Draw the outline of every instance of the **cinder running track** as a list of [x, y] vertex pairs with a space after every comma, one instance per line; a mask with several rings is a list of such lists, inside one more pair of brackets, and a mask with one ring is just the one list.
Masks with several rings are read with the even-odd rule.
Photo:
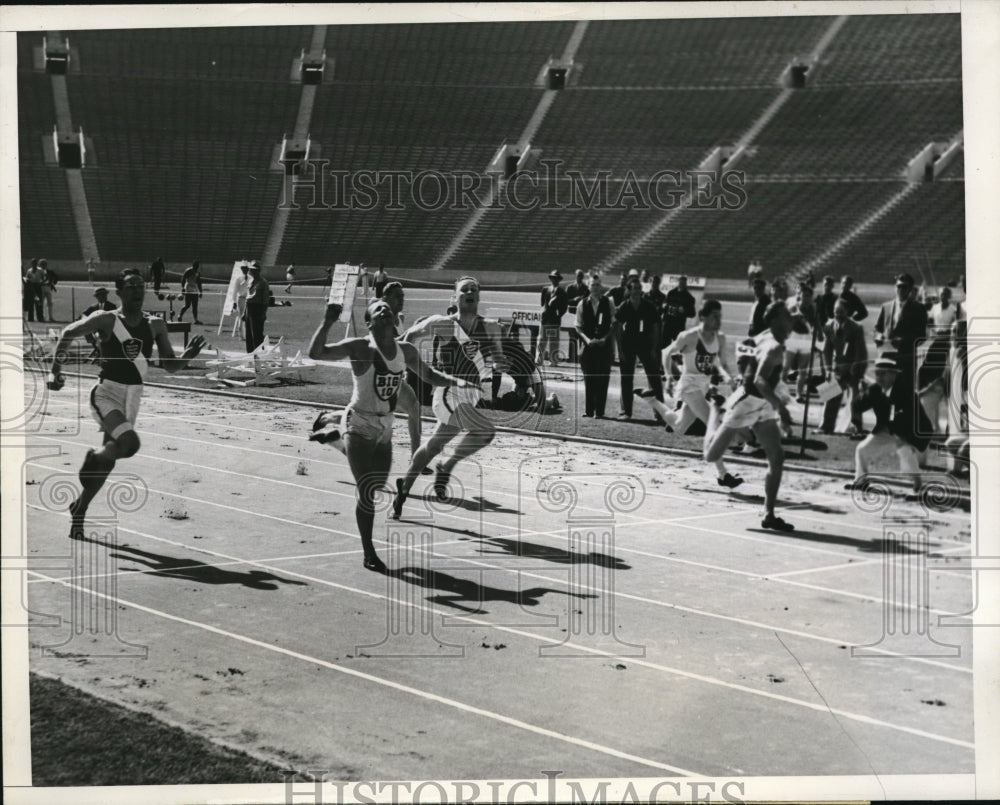
[[[148, 388], [138, 426], [144, 448], [115, 472], [118, 520], [102, 494], [91, 507], [93, 543], [67, 540], [66, 487], [98, 434], [76, 391], [81, 379], [69, 378], [63, 393], [50, 395], [44, 431], [34, 441], [52, 454], [33, 457], [26, 467], [32, 667], [103, 697], [141, 709], [211, 739], [302, 769], [326, 770], [330, 779], [515, 779], [560, 769], [566, 777], [936, 774], [974, 772], [971, 633], [967, 616], [938, 625], [938, 617], [971, 611], [970, 573], [949, 567], [971, 553], [968, 511], [926, 512], [920, 504], [895, 501], [888, 510], [861, 511], [836, 479], [787, 474], [780, 513], [798, 527], [789, 535], [760, 530], [763, 469], [740, 467], [747, 482], [733, 494], [720, 488], [701, 462], [631, 450], [505, 434], [455, 474], [453, 505], [431, 504], [429, 482], [419, 481], [399, 523], [377, 516], [378, 551], [396, 573], [388, 577], [365, 571], [354, 522], [354, 486], [343, 455], [305, 440], [314, 411], [295, 405]], [[398, 422], [393, 478], [404, 470], [408, 454], [404, 423]], [[883, 589], [886, 578], [918, 585]]]

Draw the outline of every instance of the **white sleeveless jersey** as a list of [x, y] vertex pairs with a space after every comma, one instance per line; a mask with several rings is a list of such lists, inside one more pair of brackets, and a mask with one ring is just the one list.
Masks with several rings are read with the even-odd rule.
[[396, 356], [390, 360], [385, 357], [378, 348], [373, 338], [370, 334], [367, 339], [371, 350], [371, 362], [368, 369], [363, 374], [354, 376], [353, 391], [349, 406], [360, 411], [379, 415], [389, 413], [395, 410], [398, 392], [405, 373], [405, 362], [401, 345], [396, 344]]

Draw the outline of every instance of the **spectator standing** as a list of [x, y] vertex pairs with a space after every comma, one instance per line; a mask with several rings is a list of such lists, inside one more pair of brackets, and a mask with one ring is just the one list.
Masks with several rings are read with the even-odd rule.
[[258, 261], [253, 261], [249, 268], [249, 282], [245, 318], [245, 338], [246, 350], [249, 354], [264, 342], [264, 326], [266, 318], [270, 289], [268, 283], [262, 276], [262, 270]]
[[929, 331], [931, 339], [923, 361], [918, 371], [917, 384], [922, 404], [936, 433], [940, 419], [940, 406], [946, 395], [947, 387], [948, 359], [952, 349], [952, 331], [958, 316], [958, 306], [952, 303], [952, 289], [944, 286], [939, 293], [939, 301], [932, 306], [929, 315]]
[[816, 300], [816, 317], [817, 326], [822, 328], [834, 318], [835, 307], [838, 297], [834, 289], [835, 285], [835, 278], [829, 274], [823, 277], [823, 288], [821, 293]]
[[[868, 356], [863, 327], [850, 318], [850, 304], [840, 298], [835, 305], [833, 320], [825, 325], [824, 361], [827, 368], [827, 378], [838, 383], [841, 393], [825, 402], [820, 432], [829, 436], [834, 432], [837, 416], [842, 404], [844, 391], [850, 391], [851, 404], [859, 395], [860, 387], [866, 371]], [[851, 422], [855, 431], [861, 432], [862, 426], [860, 415], [852, 413]]]
[[858, 322], [862, 321], [867, 318], [868, 310], [857, 294], [853, 291], [854, 283], [853, 278], [849, 275], [844, 275], [841, 280], [841, 285], [840, 298], [844, 299], [850, 307], [850, 318]]
[[895, 352], [895, 360], [900, 382], [908, 385], [911, 391], [914, 390], [916, 349], [919, 341], [927, 335], [927, 310], [921, 303], [912, 298], [914, 287], [914, 280], [909, 274], [903, 273], [896, 276], [896, 297], [892, 300], [882, 304], [874, 329], [874, 340], [877, 347], [888, 346]]
[[86, 264], [88, 276], [88, 281], [92, 284], [96, 281], [96, 276], [95, 259], [91, 257], [87, 259]]
[[604, 418], [612, 361], [612, 334], [614, 327], [614, 311], [610, 297], [604, 294], [604, 287], [599, 276], [594, 273], [590, 279], [588, 298], [579, 300], [576, 311], [576, 330], [582, 344], [580, 355], [580, 364], [585, 386], [585, 417]]
[[249, 276], [249, 265], [244, 262], [240, 264], [241, 276], [237, 278], [235, 290], [236, 313], [239, 324], [239, 335], [245, 338], [245, 321], [246, 307], [249, 290], [250, 279]]
[[784, 361], [784, 373], [786, 383], [791, 382], [791, 375], [795, 375], [797, 402], [804, 403], [809, 392], [808, 383], [809, 366], [814, 344], [814, 327], [817, 316], [813, 300], [814, 293], [812, 287], [803, 283], [799, 287], [795, 303], [789, 307], [793, 322], [792, 334], [786, 339]]
[[107, 311], [116, 310], [117, 306], [108, 299], [109, 292], [107, 288], [99, 287], [93, 291], [96, 302], [85, 309], [78, 318], [83, 318], [97, 311]]
[[24, 301], [27, 312], [28, 321], [33, 323], [36, 319], [40, 322], [44, 322], [42, 288], [45, 282], [45, 272], [40, 266], [38, 260], [32, 259], [31, 264], [24, 276]]
[[679, 334], [687, 328], [687, 320], [696, 317], [695, 298], [687, 288], [687, 277], [682, 275], [677, 278], [676, 286], [667, 292], [665, 299], [665, 309], [663, 317], [663, 332], [662, 343], [664, 347], [673, 342]]
[[767, 282], [763, 275], [753, 277], [752, 283], [754, 298], [754, 304], [751, 311], [751, 317], [748, 329], [748, 335], [752, 337], [757, 335], [767, 329], [764, 319], [765, 313], [772, 300], [767, 291]]
[[[661, 275], [656, 274], [651, 277], [649, 290], [644, 293], [644, 297], [656, 307], [661, 317], [661, 339], [663, 334], [665, 326], [664, 318], [665, 314], [666, 296], [661, 289]], [[660, 348], [666, 344], [661, 344]]]
[[549, 273], [550, 286], [543, 288], [541, 292], [541, 320], [540, 333], [535, 360], [538, 366], [542, 365], [547, 355], [552, 366], [558, 366], [559, 345], [561, 320], [568, 307], [568, 297], [566, 291], [561, 286], [562, 275], [555, 270]]
[[150, 278], [153, 284], [154, 293], [159, 293], [160, 288], [163, 283], [165, 276], [165, 266], [161, 257], [157, 257], [150, 266]]
[[638, 272], [623, 271], [620, 277], [619, 285], [608, 290], [606, 294], [611, 300], [613, 306], [616, 310], [625, 300], [627, 295], [626, 286], [630, 275], [638, 276]]
[[290, 264], [286, 269], [285, 276], [287, 284], [284, 290], [285, 294], [291, 294], [293, 284], [295, 280], [295, 268], [294, 264]]
[[[47, 260], [43, 258], [38, 261], [38, 266], [43, 273], [44, 277], [41, 288], [41, 298], [44, 305], [48, 323], [55, 321], [52, 310], [53, 304], [53, 294], [56, 293], [56, 289], [59, 279], [55, 271], [49, 268]], [[41, 304], [38, 309], [41, 310]], [[41, 321], [45, 320], [40, 318]]]
[[751, 261], [747, 271], [748, 285], [753, 287], [754, 283], [757, 278], [763, 278], [764, 270], [762, 265], [759, 260], [755, 258]]
[[588, 297], [590, 293], [589, 287], [585, 273], [582, 269], [578, 269], [575, 273], [575, 283], [567, 289], [568, 305], [568, 311], [574, 315], [577, 309], [578, 303]]
[[627, 283], [628, 297], [617, 309], [615, 314], [616, 336], [620, 358], [621, 412], [618, 418], [631, 419], [632, 414], [634, 369], [637, 359], [641, 362], [654, 397], [663, 403], [663, 387], [656, 347], [660, 342], [660, 328], [659, 313], [649, 301], [642, 298], [642, 284], [638, 275], [629, 276]]
[[388, 275], [384, 268], [384, 264], [380, 264], [373, 276], [373, 282], [375, 298], [381, 298], [387, 283], [388, 283]]
[[184, 296], [184, 305], [178, 315], [177, 320], [182, 321], [184, 313], [191, 307], [195, 324], [202, 324], [198, 318], [198, 302], [203, 292], [199, 261], [193, 261], [192, 265], [182, 275], [181, 285]]

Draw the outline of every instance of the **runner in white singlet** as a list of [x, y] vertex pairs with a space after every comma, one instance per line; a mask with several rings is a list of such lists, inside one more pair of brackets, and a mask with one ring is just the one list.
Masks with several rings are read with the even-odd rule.
[[[364, 319], [370, 330], [368, 337], [348, 338], [336, 343], [324, 344], [327, 331], [340, 316], [340, 305], [328, 305], [322, 323], [312, 337], [308, 357], [317, 360], [337, 360], [350, 358], [353, 378], [352, 396], [343, 416], [343, 433], [346, 456], [358, 487], [356, 517], [364, 552], [364, 568], [386, 573], [386, 567], [376, 553], [373, 543], [374, 494], [384, 486], [391, 468], [392, 430], [395, 409], [400, 387], [405, 384], [405, 369], [410, 369], [434, 386], [464, 386], [464, 381], [448, 376], [424, 364], [413, 345], [395, 341], [395, 314], [385, 300], [375, 300], [367, 308]], [[314, 422], [314, 432], [322, 428], [337, 415], [326, 411]]]

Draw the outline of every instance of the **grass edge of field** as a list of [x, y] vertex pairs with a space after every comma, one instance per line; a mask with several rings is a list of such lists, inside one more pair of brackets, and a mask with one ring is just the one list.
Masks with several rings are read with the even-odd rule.
[[[276, 784], [314, 780], [308, 773], [289, 761], [252, 752], [217, 739], [200, 736], [160, 715], [117, 701], [112, 701], [68, 683], [54, 675], [32, 671], [29, 675], [32, 779], [33, 787], [220, 784]], [[170, 747], [165, 757], [153, 752], [135, 752], [136, 747], [152, 744], [158, 753], [163, 746]]]

